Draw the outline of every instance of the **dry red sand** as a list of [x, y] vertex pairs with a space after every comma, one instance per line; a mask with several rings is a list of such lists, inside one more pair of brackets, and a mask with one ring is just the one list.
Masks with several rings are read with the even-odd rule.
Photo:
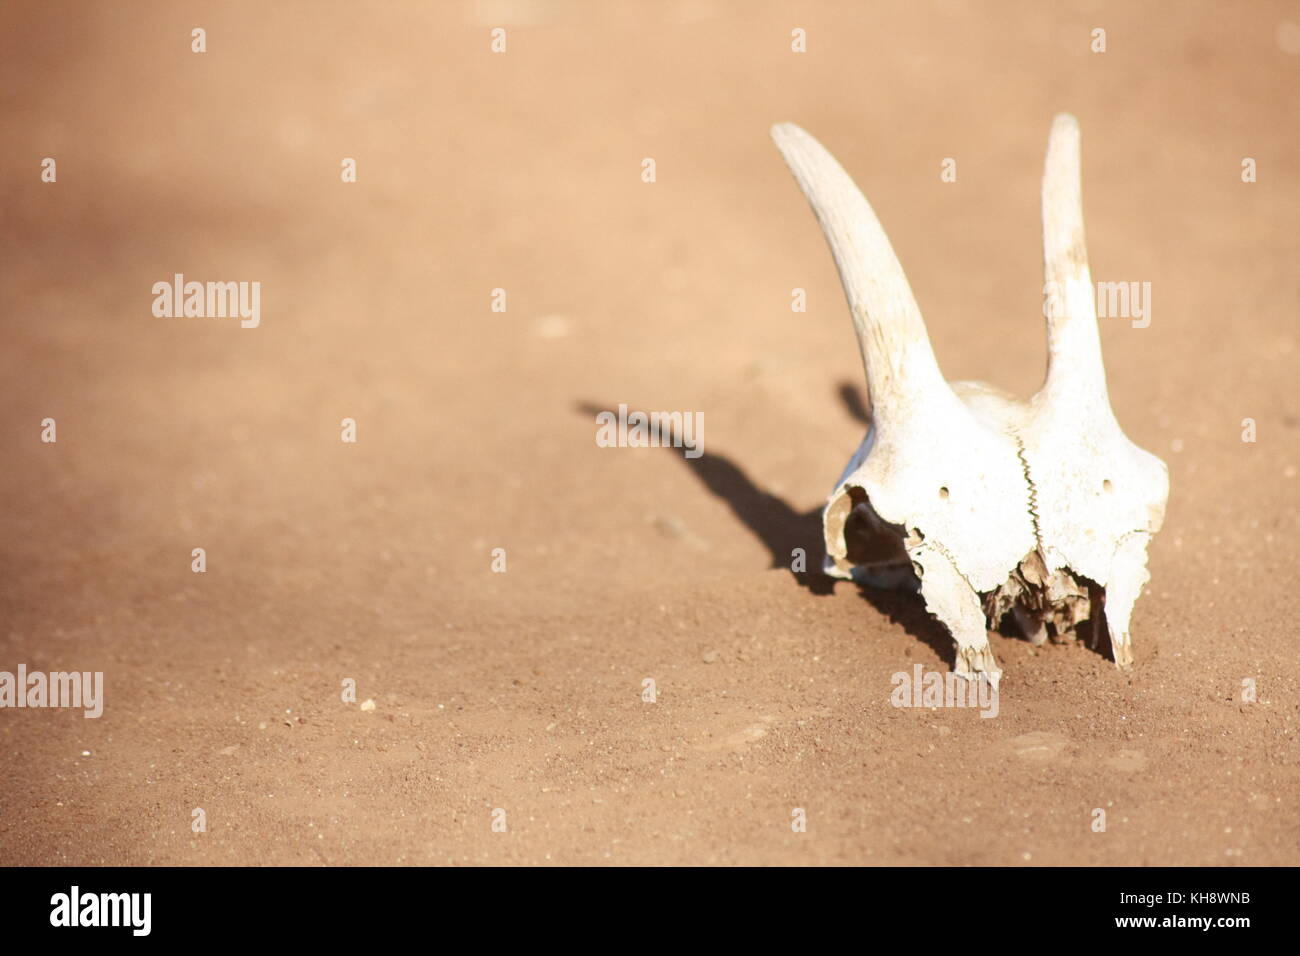
[[[461, 863], [1294, 864], [1300, 861], [1296, 591], [1300, 255], [1300, 13], [1293, 4], [567, 4], [8, 4], [0, 16], [3, 361], [0, 668], [104, 671], [104, 717], [49, 710], [0, 711], [0, 864], [260, 864]], [[798, 121], [831, 148], [869, 194], [908, 272], [946, 374], [1031, 393], [1045, 366], [1037, 193], [1049, 123], [1063, 109], [1081, 119], [1089, 249], [1096, 279], [1152, 282], [1152, 325], [1102, 321], [1113, 406], [1128, 435], [1169, 463], [1172, 499], [1134, 622], [1137, 668], [1124, 675], [1096, 651], [993, 637], [1006, 675], [998, 715], [890, 707], [891, 674], [917, 664], [946, 671], [952, 647], [914, 597], [800, 583], [786, 568], [790, 547], [820, 548], [817, 510], [863, 430], [850, 405], [862, 371], [832, 262], [806, 205], [766, 135], [775, 120]], [[703, 410], [707, 456], [595, 446], [591, 408]], [[151, 285], [174, 275], [262, 282], [262, 325], [151, 316]], [[374, 711], [340, 701], [348, 676]], [[508, 28], [507, 53], [488, 52], [492, 26]], [[358, 159], [358, 183], [340, 183], [341, 158]], [[789, 311], [794, 286], [808, 289], [808, 313]], [[808, 53], [790, 53], [792, 28], [808, 30]], [[57, 184], [39, 181], [44, 156], [58, 159]], [[957, 158], [958, 182], [940, 183], [942, 158]], [[1258, 183], [1241, 183], [1241, 158], [1257, 159]], [[1092, 28], [1107, 29], [1107, 53], [1089, 52]], [[42, 418], [57, 419], [58, 443], [40, 442]], [[342, 418], [358, 421], [359, 442], [340, 442]], [[193, 27], [207, 29], [207, 53], [189, 51]], [[207, 549], [207, 573], [190, 572], [192, 548]], [[489, 311], [495, 287], [508, 289], [508, 312]], [[792, 808], [807, 810], [808, 832], [791, 832]], [[642, 158], [657, 160], [657, 182], [640, 181]], [[490, 571], [496, 547], [508, 550], [508, 573]], [[492, 809], [507, 811], [508, 832], [491, 832]], [[208, 832], [191, 832], [192, 809], [205, 809]], [[1258, 442], [1241, 442], [1242, 419], [1257, 422]]]

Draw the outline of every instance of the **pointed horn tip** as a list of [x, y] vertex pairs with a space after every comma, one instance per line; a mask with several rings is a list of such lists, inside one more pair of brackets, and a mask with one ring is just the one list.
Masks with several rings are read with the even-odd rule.
[[1053, 139], [1064, 136], [1079, 138], [1080, 128], [1078, 120], [1073, 114], [1063, 112], [1057, 114], [1054, 118], [1050, 134]]
[[789, 122], [779, 122], [770, 127], [769, 135], [779, 147], [786, 143], [800, 139], [809, 138], [808, 134], [796, 124]]

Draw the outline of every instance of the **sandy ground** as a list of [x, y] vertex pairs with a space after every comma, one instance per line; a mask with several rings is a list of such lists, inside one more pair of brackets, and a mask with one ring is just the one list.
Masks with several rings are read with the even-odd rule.
[[[249, 4], [5, 4], [0, 24], [4, 467], [0, 471], [0, 669], [103, 671], [107, 704], [98, 721], [62, 709], [0, 711], [0, 864], [1294, 864], [1300, 861], [1300, 683], [1296, 624], [1300, 203], [1300, 9], [1293, 3], [1066, 4]], [[862, 370], [831, 259], [810, 212], [766, 135], [773, 121], [796, 120], [832, 148], [869, 194], [912, 280], [945, 374], [1030, 394], [1044, 373], [1038, 193], [1047, 129], [1060, 109], [1081, 119], [1088, 242], [1096, 279], [1152, 283], [1151, 326], [1102, 321], [1113, 406], [1129, 437], [1168, 461], [1173, 492], [1134, 624], [1137, 667], [1126, 676], [1095, 650], [992, 637], [1006, 675], [996, 720], [969, 710], [892, 708], [892, 673], [951, 666], [952, 645], [915, 598], [790, 573], [791, 548], [820, 552], [819, 506], [862, 433]], [[705, 412], [705, 453], [596, 447], [593, 411], [617, 407]], [[262, 283], [262, 324], [152, 316], [152, 284], [173, 276]], [[808, 312], [791, 313], [791, 288], [808, 289]], [[374, 710], [341, 700], [346, 677]], [[488, 50], [494, 26], [508, 29], [505, 54]], [[939, 181], [943, 158], [957, 158], [957, 183]], [[191, 28], [207, 30], [207, 53], [191, 53]], [[358, 182], [341, 183], [342, 158], [357, 159]], [[807, 30], [808, 53], [790, 52], [793, 28]], [[1107, 29], [1107, 52], [1090, 52], [1092, 28]], [[1241, 182], [1242, 157], [1257, 160], [1258, 182]], [[57, 159], [57, 183], [39, 181], [45, 156]], [[492, 289], [507, 289], [507, 312], [490, 311]], [[45, 417], [57, 420], [57, 443], [39, 440]]]

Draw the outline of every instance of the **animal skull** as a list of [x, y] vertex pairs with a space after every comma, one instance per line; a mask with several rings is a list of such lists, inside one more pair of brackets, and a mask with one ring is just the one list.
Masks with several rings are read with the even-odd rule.
[[873, 422], [830, 497], [823, 513], [827, 574], [879, 584], [918, 586], [928, 610], [948, 628], [957, 645], [955, 673], [968, 678], [985, 675], [996, 685], [1001, 675], [986, 633], [1010, 612], [1031, 641], [1072, 637], [1083, 620], [1098, 622], [1103, 605], [1115, 661], [1122, 669], [1132, 665], [1129, 617], [1146, 580], [1146, 545], [1162, 525], [1169, 487], [1166, 465], [1123, 435], [1109, 404], [1083, 230], [1078, 125], [1073, 116], [1057, 115], [1050, 134], [1042, 191], [1048, 366], [1045, 384], [1026, 402], [983, 383], [944, 381], [906, 277], [870, 205], [837, 161], [811, 136], [793, 123], [773, 126], [772, 136], [820, 222], [836, 261], [863, 356]]

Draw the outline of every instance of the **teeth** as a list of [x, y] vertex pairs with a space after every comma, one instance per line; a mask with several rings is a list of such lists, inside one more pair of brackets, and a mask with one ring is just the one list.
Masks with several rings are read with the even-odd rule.
[[[1042, 190], [1046, 290], [1058, 305], [1048, 317], [1049, 365], [1044, 387], [1026, 403], [980, 383], [945, 383], [905, 274], [868, 202], [834, 158], [813, 138], [792, 123], [775, 125], [771, 134], [818, 218], [839, 270], [864, 362], [873, 415], [867, 435], [833, 490], [824, 512], [828, 574], [879, 579], [883, 569], [910, 560], [927, 609], [947, 626], [957, 645], [956, 673], [1001, 677], [986, 634], [1008, 610], [1035, 644], [1045, 639], [1049, 622], [1057, 635], [1069, 635], [1089, 612], [1095, 618], [1104, 602], [1115, 660], [1123, 667], [1132, 661], [1129, 622], [1133, 605], [1146, 579], [1146, 545], [1162, 523], [1168, 487], [1165, 465], [1124, 437], [1109, 406], [1083, 231], [1078, 124], [1063, 114], [1053, 123]], [[852, 555], [844, 531], [851, 513], [858, 515]]]

